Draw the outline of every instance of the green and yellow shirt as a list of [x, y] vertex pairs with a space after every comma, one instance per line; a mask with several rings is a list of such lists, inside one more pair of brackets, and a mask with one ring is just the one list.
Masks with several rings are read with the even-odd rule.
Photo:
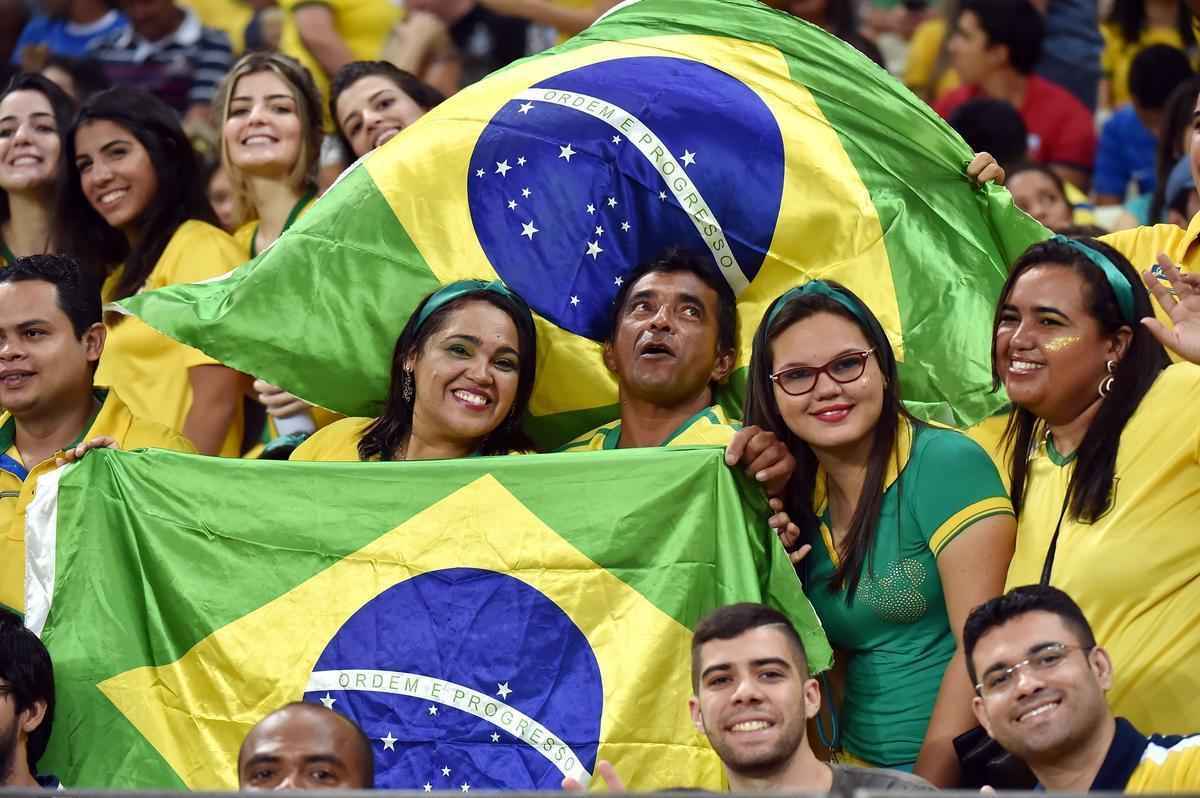
[[[704, 409], [681, 424], [661, 445], [666, 447], [677, 446], [716, 445], [726, 446], [740, 427], [740, 423], [730, 420], [720, 406], [714, 405]], [[612, 450], [619, 447], [622, 422], [618, 419], [599, 427], [579, 437], [562, 447], [558, 451]]]

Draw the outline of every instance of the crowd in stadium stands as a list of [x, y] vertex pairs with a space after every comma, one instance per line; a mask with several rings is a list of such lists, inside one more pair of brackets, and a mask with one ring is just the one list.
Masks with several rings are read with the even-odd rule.
[[[980, 784], [1060, 790], [1200, 791], [1200, 737], [1200, 693], [1197, 689], [1200, 517], [1200, 215], [1200, 75], [1194, 11], [1181, 0], [770, 0], [767, 4], [824, 28], [903, 80], [980, 153], [967, 170], [975, 182], [1006, 182], [1016, 204], [1058, 235], [1032, 246], [1014, 263], [994, 309], [992, 374], [1014, 404], [1005, 426], [961, 432], [919, 421], [905, 410], [894, 351], [872, 306], [836, 282], [815, 280], [776, 297], [753, 336], [744, 419], [729, 418], [713, 392], [736, 365], [737, 320], [734, 293], [709, 258], [676, 249], [638, 267], [619, 286], [602, 355], [619, 386], [619, 417], [564, 445], [566, 451], [714, 444], [766, 490], [776, 530], [837, 654], [832, 674], [811, 676], [799, 637], [784, 615], [754, 604], [719, 608], [695, 628], [691, 717], [719, 755], [734, 791], [922, 790]], [[212, 456], [337, 461], [405, 461], [535, 451], [523, 427], [539, 358], [533, 317], [524, 300], [500, 282], [452, 282], [423, 299], [395, 340], [388, 397], [379, 417], [342, 417], [220, 363], [101, 303], [224, 274], [269, 248], [349, 166], [480, 76], [582, 30], [618, 3], [611, 0], [0, 0], [0, 605], [24, 608], [24, 516], [38, 476], [97, 447], [156, 447]], [[296, 703], [269, 714], [247, 735], [236, 766], [243, 789], [371, 787], [371, 746], [351, 720], [323, 707]], [[55, 714], [52, 663], [38, 639], [7, 611], [0, 615], [0, 786], [57, 786], [36, 768]], [[622, 779], [604, 762], [597, 772], [618, 791]]]

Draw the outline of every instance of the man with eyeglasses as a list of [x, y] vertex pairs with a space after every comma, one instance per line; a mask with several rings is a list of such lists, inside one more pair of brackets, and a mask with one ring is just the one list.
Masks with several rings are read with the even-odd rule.
[[46, 748], [52, 726], [55, 698], [52, 664], [48, 652], [35, 634], [24, 626], [16, 614], [0, 608], [0, 788], [60, 788], [59, 780], [51, 775], [38, 775], [36, 765]]
[[[1077, 604], [1064, 592], [1048, 585], [1030, 585], [1014, 589], [973, 609], [965, 624], [963, 642], [968, 671], [977, 693], [972, 704], [978, 721], [994, 740], [1029, 766], [1045, 790], [1078, 792], [1117, 791], [1136, 793], [1200, 791], [1200, 735], [1182, 736], [1143, 735], [1128, 720], [1114, 717], [1104, 697], [1114, 680], [1114, 665], [1108, 653], [1096, 643], [1090, 625]], [[1163, 667], [1195, 668], [1195, 663], [1163, 663]]]

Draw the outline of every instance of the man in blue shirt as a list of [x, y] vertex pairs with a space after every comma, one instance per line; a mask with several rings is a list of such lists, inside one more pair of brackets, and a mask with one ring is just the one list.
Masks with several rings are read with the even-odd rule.
[[94, 42], [126, 27], [128, 23], [124, 16], [105, 0], [42, 0], [40, 5], [45, 13], [35, 16], [24, 28], [13, 52], [12, 59], [13, 64], [21, 64], [22, 57], [29, 57], [33, 54], [25, 52], [30, 48], [43, 48], [51, 54], [73, 58], [83, 57]]

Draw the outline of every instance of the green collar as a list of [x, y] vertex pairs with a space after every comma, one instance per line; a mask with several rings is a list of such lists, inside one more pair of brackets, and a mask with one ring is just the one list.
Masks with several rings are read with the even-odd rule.
[[[289, 213], [286, 219], [280, 234], [281, 235], [291, 227], [305, 207], [313, 200], [316, 194], [315, 190], [309, 190], [298, 200]], [[258, 256], [257, 243], [257, 235], [259, 231], [261, 223], [255, 225], [250, 241], [250, 254], [252, 258]]]
[[[713, 411], [713, 405], [702, 409], [679, 425], [660, 445], [664, 447], [669, 445], [700, 419], [707, 416], [715, 423], [720, 423]], [[603, 450], [613, 450], [619, 448], [622, 423], [618, 421], [614, 426], [604, 432]]]
[[[93, 397], [98, 400], [100, 407], [93, 412], [85, 426], [77, 438], [62, 449], [74, 448], [84, 441], [100, 413], [107, 398], [108, 390], [100, 388], [93, 388]], [[0, 428], [0, 454], [5, 452], [15, 444], [16, 419], [8, 413], [8, 419]]]
[[1045, 445], [1046, 453], [1051, 462], [1060, 467], [1067, 465], [1076, 459], [1077, 452], [1073, 452], [1068, 455], [1064, 455], [1059, 452], [1055, 445], [1051, 434], [1047, 431], [1045, 439]]

